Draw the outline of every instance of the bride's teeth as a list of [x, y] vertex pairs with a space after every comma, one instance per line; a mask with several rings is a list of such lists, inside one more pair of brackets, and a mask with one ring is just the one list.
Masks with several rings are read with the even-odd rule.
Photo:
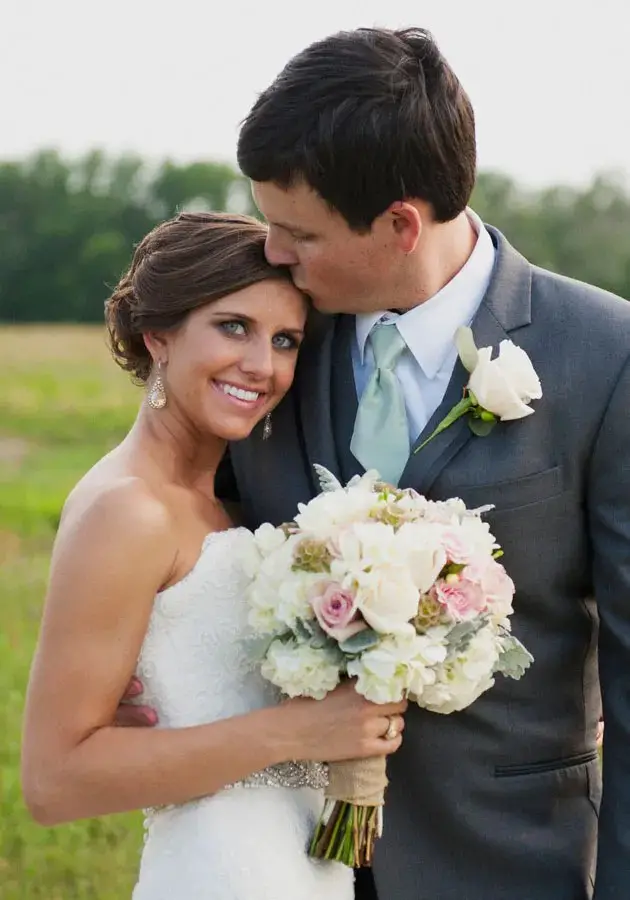
[[258, 399], [260, 393], [237, 388], [223, 383], [222, 388], [225, 393], [246, 401], [252, 402]]

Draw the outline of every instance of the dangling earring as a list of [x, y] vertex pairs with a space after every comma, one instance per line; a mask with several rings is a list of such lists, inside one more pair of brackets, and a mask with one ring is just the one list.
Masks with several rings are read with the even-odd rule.
[[160, 410], [164, 408], [167, 404], [167, 397], [163, 380], [161, 375], [162, 363], [158, 361], [157, 368], [157, 372], [147, 395], [147, 401], [153, 409]]
[[264, 422], [262, 438], [263, 440], [267, 440], [271, 437], [272, 433], [272, 422], [271, 413], [268, 413], [265, 417]]

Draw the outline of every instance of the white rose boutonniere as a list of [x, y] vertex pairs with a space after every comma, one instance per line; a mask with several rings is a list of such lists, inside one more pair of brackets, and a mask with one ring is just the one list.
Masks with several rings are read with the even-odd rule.
[[525, 351], [507, 339], [500, 343], [498, 356], [492, 359], [492, 347], [476, 348], [471, 328], [462, 326], [456, 334], [456, 343], [460, 359], [470, 375], [463, 397], [415, 452], [421, 449], [431, 440], [463, 416], [468, 416], [468, 425], [477, 436], [487, 436], [498, 421], [516, 420], [533, 414], [534, 410], [528, 405], [531, 401], [543, 397], [540, 381], [529, 357]]

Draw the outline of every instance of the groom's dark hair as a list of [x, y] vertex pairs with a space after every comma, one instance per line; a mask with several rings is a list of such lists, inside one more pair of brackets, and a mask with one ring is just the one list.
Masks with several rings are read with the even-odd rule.
[[261, 94], [242, 126], [238, 143], [238, 162], [245, 175], [257, 182], [271, 181], [284, 188], [303, 179], [357, 230], [369, 230], [375, 218], [397, 200], [419, 198], [431, 204], [437, 222], [453, 220], [467, 205], [475, 182], [476, 154], [474, 114], [469, 99], [429, 32], [416, 28], [395, 31], [363, 28], [348, 32], [342, 32], [315, 43], [291, 59], [269, 88]]

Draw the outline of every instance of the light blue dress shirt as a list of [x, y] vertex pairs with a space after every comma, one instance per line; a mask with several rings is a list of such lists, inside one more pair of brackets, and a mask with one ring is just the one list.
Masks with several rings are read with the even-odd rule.
[[437, 294], [403, 314], [386, 311], [356, 315], [356, 337], [352, 349], [352, 361], [357, 394], [360, 399], [374, 369], [374, 360], [368, 337], [375, 324], [381, 321], [395, 322], [407, 346], [397, 364], [395, 371], [403, 390], [409, 428], [410, 444], [414, 443], [443, 399], [457, 359], [457, 351], [454, 343], [456, 331], [463, 325], [470, 325], [487, 290], [494, 264], [495, 250], [491, 237], [476, 214], [470, 208], [467, 213], [478, 235], [477, 241], [472, 253], [463, 267]]

